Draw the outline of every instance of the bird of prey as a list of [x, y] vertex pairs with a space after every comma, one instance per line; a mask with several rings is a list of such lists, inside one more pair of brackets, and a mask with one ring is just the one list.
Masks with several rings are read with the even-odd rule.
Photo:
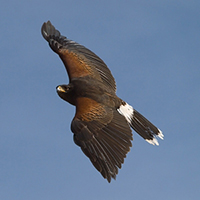
[[71, 129], [74, 134], [73, 137], [75, 144], [79, 146], [84, 153], [90, 160], [94, 166], [109, 183], [113, 177], [114, 180], [118, 172], [124, 162], [124, 160], [132, 145], [131, 141], [133, 140], [131, 128], [132, 128], [149, 143], [155, 145], [159, 145], [156, 137], [163, 139], [164, 136], [161, 131], [130, 105], [121, 99], [116, 94], [116, 84], [113, 76], [104, 61], [91, 51], [85, 47], [75, 42], [60, 34], [60, 32], [48, 21], [42, 25], [41, 31], [44, 38], [46, 40], [53, 51], [58, 54], [64, 64], [69, 77], [69, 84], [60, 85], [56, 87], [56, 91], [61, 98], [76, 107], [76, 112], [71, 124]]

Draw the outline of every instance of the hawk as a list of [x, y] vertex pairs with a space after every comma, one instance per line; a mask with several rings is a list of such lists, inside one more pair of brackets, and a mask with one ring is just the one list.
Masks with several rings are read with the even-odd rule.
[[71, 124], [71, 130], [74, 134], [73, 137], [75, 144], [79, 146], [84, 153], [90, 160], [94, 166], [109, 183], [113, 177], [114, 180], [118, 172], [124, 162], [124, 160], [132, 145], [132, 140], [133, 140], [131, 128], [133, 129], [150, 144], [159, 145], [156, 137], [163, 139], [164, 137], [161, 131], [130, 105], [121, 99], [116, 94], [116, 84], [111, 72], [103, 60], [94, 53], [85, 47], [75, 42], [60, 34], [60, 32], [48, 21], [42, 25], [41, 31], [44, 38], [49, 44], [50, 48], [56, 53], [58, 54], [64, 64], [69, 77], [69, 84], [60, 85], [55, 88], [60, 98], [75, 106], [76, 108], [76, 112]]

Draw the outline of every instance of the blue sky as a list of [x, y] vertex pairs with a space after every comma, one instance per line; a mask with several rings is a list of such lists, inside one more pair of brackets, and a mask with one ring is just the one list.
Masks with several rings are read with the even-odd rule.
[[[199, 143], [200, 93], [200, 2], [183, 0], [163, 1], [154, 0], [100, 1], [49, 1], [45, 0], [25, 1], [8, 1], [1, 2], [0, 15], [0, 41], [1, 45], [0, 52], [0, 122], [0, 195], [3, 200], [13, 199], [18, 200], [26, 199], [33, 200], [75, 199], [90, 200], [131, 199], [144, 200], [148, 199], [177, 200], [199, 199], [200, 179], [200, 147]], [[61, 33], [92, 50], [104, 60], [111, 70], [117, 82], [117, 95], [130, 104], [161, 129], [165, 136], [164, 141], [159, 141], [160, 146], [156, 147], [147, 143], [134, 132], [133, 146], [117, 176], [117, 180], [108, 184], [95, 169], [87, 158], [73, 142], [73, 135], [70, 130], [71, 121], [74, 115], [74, 107], [63, 101], [57, 96], [55, 88], [58, 84], [68, 83], [68, 78], [63, 65], [59, 58], [49, 47], [40, 32], [41, 25], [49, 19]]]

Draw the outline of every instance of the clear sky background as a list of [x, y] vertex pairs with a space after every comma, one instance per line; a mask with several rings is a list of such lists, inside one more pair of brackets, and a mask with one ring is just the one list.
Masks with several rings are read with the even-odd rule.
[[[5, 200], [63, 200], [67, 199], [96, 200], [126, 199], [145, 200], [149, 199], [160, 200], [196, 200], [200, 198], [200, 132], [199, 128], [200, 110], [200, 1], [186, 0], [134, 0], [116, 1], [110, 0], [93, 1], [59, 0], [55, 1], [41, 0], [28, 1], [24, 0], [16, 1], [2, 0], [0, 10], [0, 175], [0, 199]], [[73, 135], [70, 130], [70, 125], [75, 111], [74, 107], [60, 99], [56, 93], [56, 86], [68, 82], [68, 78], [63, 65], [59, 58], [49, 47], [46, 41], [42, 38], [40, 30], [43, 22], [51, 20], [52, 24], [64, 35], [89, 48], [102, 58], [111, 70], [117, 82], [117, 94], [145, 116], [162, 130], [165, 136], [164, 141], [159, 140], [160, 147], [150, 145], [134, 132], [133, 147], [116, 179], [109, 184], [92, 165], [89, 160], [73, 142]]]

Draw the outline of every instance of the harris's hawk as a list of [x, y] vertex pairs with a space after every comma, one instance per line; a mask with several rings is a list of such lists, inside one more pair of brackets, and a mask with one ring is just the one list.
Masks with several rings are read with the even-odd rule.
[[69, 85], [59, 85], [56, 89], [59, 96], [63, 99], [76, 107], [76, 112], [71, 124], [71, 129], [74, 134], [74, 142], [81, 148], [84, 153], [90, 160], [94, 166], [102, 175], [109, 183], [113, 177], [115, 179], [119, 169], [123, 163], [127, 153], [129, 152], [132, 145], [131, 141], [133, 140], [131, 128], [132, 128], [149, 143], [155, 145], [159, 145], [156, 137], [163, 139], [164, 136], [161, 131], [131, 106], [116, 95], [116, 86], [115, 81], [110, 71], [102, 59], [85, 47], [61, 35], [59, 31], [48, 21], [42, 25], [41, 31], [44, 38], [49, 44], [52, 50], [59, 55], [65, 66], [69, 77]]

